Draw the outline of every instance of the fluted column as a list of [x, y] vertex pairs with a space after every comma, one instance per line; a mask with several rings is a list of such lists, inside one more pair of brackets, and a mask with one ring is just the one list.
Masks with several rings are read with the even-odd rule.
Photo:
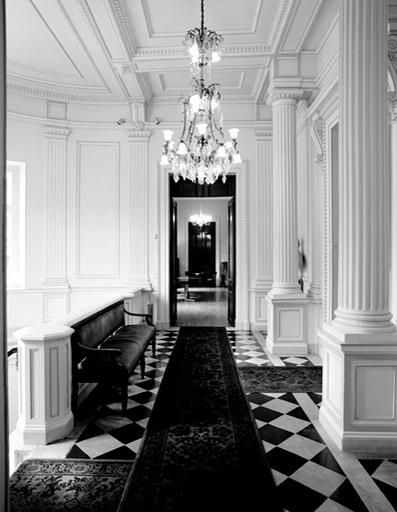
[[274, 276], [272, 294], [299, 294], [298, 275], [297, 244], [297, 190], [296, 119], [296, 110], [298, 94], [287, 92], [275, 92], [272, 97], [273, 127], [274, 173]]
[[297, 224], [297, 162], [296, 139], [296, 114], [297, 102], [301, 96], [301, 90], [286, 90], [274, 89], [270, 97], [273, 116], [273, 270], [273, 285], [268, 297], [268, 328], [266, 346], [271, 353], [281, 355], [306, 354], [308, 350], [307, 342], [306, 297], [300, 290], [298, 279]]
[[131, 233], [130, 258], [130, 276], [127, 284], [130, 289], [144, 288], [151, 288], [149, 276], [149, 257], [148, 250], [149, 246], [148, 219], [148, 148], [150, 135], [150, 131], [142, 130], [130, 131], [129, 137], [130, 149], [131, 197], [130, 201], [131, 207], [131, 223], [130, 227]]
[[323, 399], [319, 417], [321, 423], [342, 450], [374, 454], [378, 456], [397, 454], [397, 416], [396, 411], [397, 337], [395, 325], [390, 322], [388, 273], [389, 269], [390, 165], [387, 126], [387, 0], [341, 0], [339, 50], [340, 54], [339, 85], [340, 136], [339, 209], [340, 214], [338, 304], [336, 318], [319, 333], [324, 348]]
[[340, 178], [342, 194], [340, 198], [340, 216], [343, 221], [340, 225], [339, 297], [335, 323], [342, 329], [369, 332], [376, 330], [394, 331], [389, 310], [388, 258], [389, 193], [387, 175], [389, 171], [388, 161], [386, 47], [386, 2], [374, 0], [351, 0], [342, 2], [340, 89], [340, 121], [341, 167]]
[[68, 287], [68, 282], [66, 268], [66, 180], [67, 158], [67, 138], [70, 132], [67, 128], [63, 127], [49, 126], [45, 126], [44, 133], [46, 148], [46, 170], [47, 192], [46, 199], [47, 203], [46, 246], [46, 275], [43, 283], [45, 287]]

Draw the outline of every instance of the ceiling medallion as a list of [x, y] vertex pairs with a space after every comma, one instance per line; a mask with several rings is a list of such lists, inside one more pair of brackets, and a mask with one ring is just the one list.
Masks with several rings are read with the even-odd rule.
[[166, 166], [170, 164], [175, 182], [181, 178], [196, 181], [201, 185], [205, 183], [212, 184], [221, 176], [224, 183], [233, 163], [237, 164], [242, 162], [237, 146], [238, 128], [228, 129], [230, 140], [226, 142], [223, 130], [223, 115], [220, 103], [221, 94], [218, 83], [206, 84], [210, 76], [211, 65], [220, 61], [223, 37], [213, 31], [207, 29], [204, 24], [204, 0], [201, 0], [201, 27], [189, 30], [185, 36], [184, 45], [188, 50], [191, 60], [192, 86], [193, 90], [191, 95], [183, 101], [183, 124], [177, 147], [172, 139], [173, 130], [163, 130], [164, 139], [163, 150], [160, 164]]

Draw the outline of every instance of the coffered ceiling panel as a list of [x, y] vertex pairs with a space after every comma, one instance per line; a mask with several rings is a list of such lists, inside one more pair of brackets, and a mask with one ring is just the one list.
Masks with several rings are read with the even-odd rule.
[[[8, 64], [8, 88], [14, 92], [71, 101], [108, 103], [157, 102], [174, 102], [181, 94], [188, 95], [191, 89], [188, 57], [182, 43], [187, 30], [200, 26], [200, 0], [6, 0]], [[270, 64], [280, 53], [288, 52], [290, 61], [297, 62], [297, 55], [302, 49], [314, 52], [321, 43], [338, 0], [205, 0], [205, 25], [225, 37], [222, 61], [213, 68], [212, 81], [220, 83], [222, 96], [229, 101], [261, 101], [268, 85]]]

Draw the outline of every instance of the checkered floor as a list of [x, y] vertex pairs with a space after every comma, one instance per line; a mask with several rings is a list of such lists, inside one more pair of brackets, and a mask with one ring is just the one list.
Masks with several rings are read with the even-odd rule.
[[[321, 436], [316, 419], [321, 401], [321, 393], [278, 394], [270, 393], [249, 393], [248, 397], [267, 456], [286, 512], [350, 512], [373, 511], [386, 512], [397, 510], [397, 460], [346, 460], [346, 455], [338, 451]], [[135, 375], [130, 380], [128, 411], [126, 416], [120, 416], [120, 404], [117, 394], [108, 391], [106, 397], [101, 391], [101, 406], [93, 399], [85, 413], [87, 417], [91, 414], [92, 418], [84, 428], [67, 456], [71, 458], [115, 459], [134, 459], [138, 451], [168, 360], [177, 337], [178, 329], [157, 332], [157, 355], [153, 359], [148, 351], [146, 362], [148, 367], [144, 380]], [[263, 349], [260, 337], [250, 332], [228, 329], [228, 335], [238, 365], [274, 365], [274, 358]], [[277, 364], [288, 366], [313, 365], [311, 357], [277, 357]]]

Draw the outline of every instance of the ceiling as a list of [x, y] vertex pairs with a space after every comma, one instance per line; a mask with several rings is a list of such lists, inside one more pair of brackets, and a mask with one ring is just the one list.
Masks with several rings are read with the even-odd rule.
[[[189, 61], [182, 43], [186, 31], [200, 25], [200, 0], [6, 0], [7, 26], [8, 89], [15, 93], [74, 102], [99, 103], [121, 103], [144, 102], [148, 104], [171, 103], [190, 90]], [[224, 101], [261, 103], [265, 99], [270, 77], [274, 75], [275, 60], [288, 65], [288, 60], [303, 59], [306, 65], [296, 66], [295, 74], [305, 67], [309, 79], [316, 74], [317, 53], [330, 25], [337, 15], [338, 0], [205, 0], [205, 25], [224, 36], [224, 51], [222, 61], [213, 69], [212, 80], [220, 83]]]

